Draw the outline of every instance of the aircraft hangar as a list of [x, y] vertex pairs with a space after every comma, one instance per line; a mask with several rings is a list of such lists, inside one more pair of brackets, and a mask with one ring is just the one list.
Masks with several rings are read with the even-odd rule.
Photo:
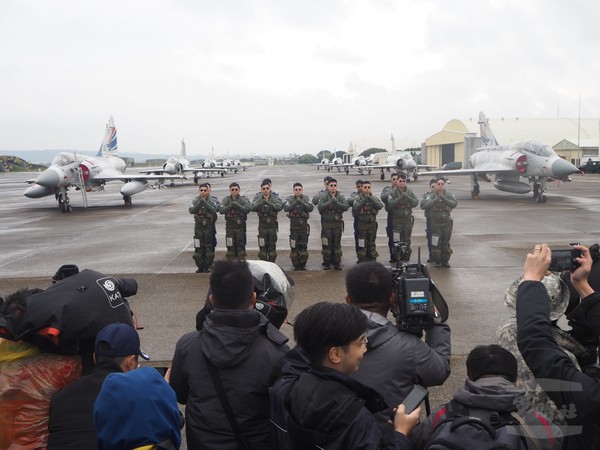
[[[581, 163], [583, 156], [594, 155], [599, 157], [600, 125], [600, 119], [554, 118], [489, 118], [489, 126], [500, 145], [507, 144], [523, 140], [539, 140], [553, 147], [557, 154], [577, 166]], [[453, 119], [446, 123], [442, 130], [427, 138], [422, 145], [422, 163], [439, 167], [452, 162], [461, 162], [463, 169], [467, 167], [468, 156], [480, 146], [478, 117], [474, 116], [465, 120]]]

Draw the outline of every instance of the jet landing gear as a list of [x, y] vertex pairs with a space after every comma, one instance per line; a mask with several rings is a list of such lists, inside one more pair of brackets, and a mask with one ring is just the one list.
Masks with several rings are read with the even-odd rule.
[[545, 194], [546, 190], [545, 183], [542, 183], [534, 182], [533, 187], [533, 195], [534, 201], [535, 199], [537, 203], [546, 203], [547, 199]]
[[474, 199], [479, 199], [480, 197], [480, 187], [476, 176], [474, 176], [473, 179], [473, 187], [471, 193], [471, 198]]
[[56, 194], [56, 198], [58, 202], [58, 205], [61, 211], [64, 213], [72, 212], [72, 208], [70, 204], [69, 205], [70, 200], [67, 194], [66, 190], [61, 190], [60, 192]]
[[124, 205], [127, 206], [131, 206], [132, 204], [131, 196], [127, 196], [123, 195]]

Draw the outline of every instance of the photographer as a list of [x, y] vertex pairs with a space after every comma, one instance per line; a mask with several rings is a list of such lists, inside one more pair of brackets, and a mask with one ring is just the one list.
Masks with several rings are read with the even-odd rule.
[[[546, 274], [551, 261], [551, 250], [547, 244], [538, 244], [527, 256], [524, 267], [524, 280], [518, 288], [517, 297], [517, 336], [519, 349], [531, 371], [538, 378], [556, 380], [556, 390], [547, 389], [546, 392], [556, 405], [569, 405], [567, 422], [570, 426], [564, 430], [565, 438], [563, 448], [574, 449], [586, 449], [595, 448], [600, 440], [600, 386], [599, 379], [583, 374], [560, 348], [553, 337], [551, 321], [549, 316], [548, 295], [541, 281]], [[571, 274], [571, 281], [581, 298], [580, 306], [582, 313], [579, 324], [593, 330], [600, 329], [600, 294], [594, 292], [587, 280], [592, 266], [592, 260], [588, 248], [578, 245], [573, 247], [582, 253], [576, 260], [579, 265]]]
[[[396, 293], [393, 288], [393, 277], [389, 269], [377, 262], [367, 262], [356, 265], [349, 270], [346, 277], [346, 302], [360, 308], [367, 318], [367, 328], [368, 350], [365, 354], [358, 371], [352, 376], [363, 384], [373, 388], [383, 395], [385, 402], [389, 405], [398, 405], [412, 389], [414, 384], [425, 386], [442, 385], [450, 374], [450, 364], [449, 360], [451, 351], [450, 328], [446, 323], [437, 323], [427, 331], [425, 342], [415, 333], [400, 331], [398, 327], [386, 318], [391, 307], [396, 301]], [[377, 420], [383, 430], [388, 429], [385, 425], [392, 413], [391, 406], [376, 415]]]

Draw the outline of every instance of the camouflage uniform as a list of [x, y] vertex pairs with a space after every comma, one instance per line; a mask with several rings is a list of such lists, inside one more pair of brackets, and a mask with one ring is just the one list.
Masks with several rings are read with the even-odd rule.
[[215, 254], [214, 237], [214, 224], [217, 217], [218, 205], [211, 196], [204, 199], [200, 197], [196, 197], [189, 209], [189, 213], [194, 215], [195, 220], [194, 237], [194, 243], [195, 251], [193, 257], [199, 271], [208, 272], [213, 264]]
[[337, 192], [334, 198], [328, 191], [320, 197], [318, 204], [318, 209], [321, 215], [322, 228], [321, 232], [323, 264], [327, 270], [332, 263], [338, 267], [341, 263], [342, 254], [341, 243], [341, 239], [344, 227], [343, 217], [343, 213], [350, 208], [344, 196]]
[[414, 217], [412, 213], [412, 209], [420, 204], [414, 192], [407, 187], [403, 190], [396, 188], [392, 189], [387, 197], [386, 209], [392, 216], [392, 236], [394, 242], [405, 242], [407, 245], [407, 253], [404, 258], [407, 262], [409, 260], [412, 252], [411, 245], [411, 238], [414, 221]]
[[242, 259], [246, 257], [246, 225], [247, 215], [250, 211], [251, 204], [247, 197], [240, 195], [235, 198], [231, 195], [223, 198], [219, 212], [225, 216], [226, 226], [226, 245], [227, 249], [226, 258], [238, 258]]
[[[567, 425], [565, 419], [572, 418], [575, 411], [571, 411], [571, 405], [562, 405], [559, 409], [550, 399], [527, 366], [517, 346], [516, 297], [518, 287], [522, 280], [522, 276], [511, 284], [505, 293], [504, 302], [509, 311], [510, 319], [497, 330], [496, 343], [512, 353], [517, 358], [519, 387], [525, 390], [524, 405], [518, 405], [525, 409], [541, 412], [557, 425]], [[566, 284], [555, 274], [548, 274], [542, 281], [547, 291], [549, 299], [550, 321], [557, 321], [565, 312], [569, 302], [569, 290]], [[589, 350], [580, 344], [565, 331], [556, 326], [553, 330], [553, 334], [557, 343], [578, 368], [577, 356], [585, 355]], [[545, 388], [554, 389], [551, 385]]]
[[432, 247], [432, 256], [436, 266], [443, 265], [447, 266], [452, 252], [450, 245], [450, 239], [452, 234], [453, 222], [450, 213], [457, 205], [457, 201], [451, 193], [446, 191], [442, 194], [433, 192], [421, 201], [420, 206], [423, 210], [428, 211], [431, 217]]
[[352, 214], [358, 221], [357, 229], [358, 237], [358, 247], [357, 254], [358, 262], [371, 261], [375, 261], [379, 255], [376, 249], [376, 240], [378, 224], [377, 225], [376, 216], [383, 207], [382, 201], [372, 195], [361, 194], [355, 198], [352, 208]]
[[271, 192], [268, 199], [264, 198], [260, 191], [254, 198], [251, 207], [251, 211], [258, 213], [259, 220], [258, 231], [259, 250], [258, 255], [260, 260], [275, 262], [277, 256], [276, 247], [278, 227], [277, 216], [278, 212], [282, 210], [283, 206], [282, 201], [276, 193]]
[[308, 196], [304, 195], [297, 197], [293, 195], [288, 197], [284, 203], [283, 208], [290, 220], [290, 259], [296, 270], [305, 270], [308, 257], [308, 240], [310, 231], [310, 227], [308, 223], [309, 213], [315, 209]]

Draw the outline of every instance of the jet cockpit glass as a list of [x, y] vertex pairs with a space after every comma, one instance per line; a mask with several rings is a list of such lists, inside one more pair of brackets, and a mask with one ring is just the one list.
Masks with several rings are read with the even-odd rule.
[[175, 164], [177, 163], [177, 159], [173, 157], [169, 157], [167, 160], [167, 163], [170, 164]]
[[544, 157], [549, 157], [554, 154], [554, 150], [549, 146], [541, 141], [537, 141], [533, 140], [534, 141], [528, 141], [524, 142], [520, 148], [522, 150], [529, 153]]
[[58, 153], [54, 158], [51, 164], [53, 165], [60, 166], [65, 166], [70, 164], [74, 162], [74, 160], [70, 154], [66, 153], [62, 152], [64, 153]]

